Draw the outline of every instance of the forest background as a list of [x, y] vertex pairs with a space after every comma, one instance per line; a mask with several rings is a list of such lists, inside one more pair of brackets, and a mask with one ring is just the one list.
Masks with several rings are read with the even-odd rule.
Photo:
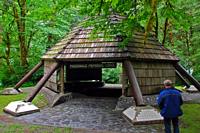
[[[145, 34], [154, 33], [154, 35], [161, 43], [163, 45], [168, 48], [179, 57], [181, 61], [180, 63], [198, 80], [200, 80], [200, 65], [198, 64], [200, 60], [200, 48], [199, 44], [200, 40], [200, 4], [199, 0], [1, 0], [0, 3], [0, 88], [12, 86], [18, 82], [22, 77], [26, 73], [36, 64], [39, 62], [41, 56], [54, 44], [64, 37], [70, 30], [84, 19], [88, 19], [86, 25], [94, 26], [97, 30], [105, 30], [111, 28], [112, 30], [107, 32], [113, 32], [117, 35], [126, 36], [128, 38], [132, 36], [134, 29], [141, 28], [141, 27], [145, 30]], [[104, 80], [111, 83], [116, 83], [118, 80], [120, 69], [115, 69], [104, 70], [103, 75]], [[113, 28], [112, 24], [108, 23], [108, 15], [116, 14], [127, 17], [124, 21]], [[30, 86], [35, 84], [44, 73], [40, 69], [26, 85]], [[123, 45], [126, 45], [126, 40], [125, 38]]]

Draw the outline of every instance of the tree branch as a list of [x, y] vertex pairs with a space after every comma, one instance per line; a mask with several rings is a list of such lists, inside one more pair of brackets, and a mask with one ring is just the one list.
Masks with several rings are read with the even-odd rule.
[[30, 44], [34, 35], [35, 35], [37, 31], [31, 31], [31, 33], [30, 33], [27, 45], [27, 52], [30, 47]]
[[4, 56], [0, 56], [0, 59], [6, 59], [6, 57]]

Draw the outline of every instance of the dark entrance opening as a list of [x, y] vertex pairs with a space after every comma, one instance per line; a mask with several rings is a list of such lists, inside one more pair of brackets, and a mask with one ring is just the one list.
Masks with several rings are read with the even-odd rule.
[[117, 63], [109, 62], [102, 62], [100, 63], [83, 63], [85, 64], [79, 63], [74, 63], [66, 66], [66, 74], [65, 91], [79, 93], [84, 94], [89, 96], [104, 97], [117, 97], [121, 96], [121, 85], [117, 84], [119, 85], [107, 84], [102, 78], [102, 74], [103, 68], [110, 69], [116, 69]]

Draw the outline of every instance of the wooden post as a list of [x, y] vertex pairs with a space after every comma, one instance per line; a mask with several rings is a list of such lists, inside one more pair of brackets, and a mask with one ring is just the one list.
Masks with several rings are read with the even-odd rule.
[[141, 91], [139, 85], [137, 81], [137, 78], [136, 78], [132, 64], [130, 61], [124, 61], [124, 66], [126, 70], [127, 75], [130, 82], [131, 86], [133, 90], [133, 94], [136, 102], [136, 105], [140, 106], [145, 105], [143, 99]]
[[15, 89], [19, 92], [21, 91], [17, 88], [21, 87], [21, 85], [25, 82], [38, 70], [44, 63], [45, 62], [41, 61], [36, 65], [35, 65], [33, 69], [26, 74], [14, 87], [14, 89]]
[[191, 87], [190, 86], [190, 85], [184, 78], [176, 69], [175, 71], [177, 76], [180, 78], [187, 88]]
[[187, 78], [200, 92], [200, 85], [198, 81], [191, 75], [188, 73], [187, 72], [180, 64], [176, 63], [177, 64], [174, 64], [175, 69], [183, 76]]
[[127, 75], [125, 70], [124, 63], [122, 63], [122, 72], [121, 77], [122, 91], [122, 96], [125, 96], [126, 94], [126, 92], [125, 92], [128, 87], [128, 82]]
[[35, 87], [35, 90], [26, 98], [25, 102], [31, 102], [34, 98], [44, 85], [46, 82], [51, 76], [59, 66], [58, 62], [57, 64], [56, 62], [55, 64], [53, 64], [50, 70], [49, 69], [49, 73], [48, 71], [37, 84]]
[[65, 90], [64, 83], [64, 79], [65, 81], [64, 76], [64, 64], [62, 64], [60, 68], [60, 80], [61, 86], [60, 93], [64, 94], [64, 88]]

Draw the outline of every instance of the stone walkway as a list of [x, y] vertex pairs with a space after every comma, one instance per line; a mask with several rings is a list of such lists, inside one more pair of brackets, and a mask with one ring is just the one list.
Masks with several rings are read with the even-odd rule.
[[[132, 97], [125, 97], [121, 96], [118, 101], [116, 107], [116, 109], [121, 110], [123, 110], [133, 105], [135, 105], [134, 98]], [[181, 93], [183, 101], [185, 102], [183, 103], [196, 103], [200, 104], [200, 94], [199, 92], [195, 93], [190, 93], [184, 92], [182, 93]], [[157, 99], [158, 95], [145, 95], [147, 96], [143, 96], [144, 101], [146, 105], [157, 106], [156, 97]]]
[[158, 124], [150, 125], [133, 125], [123, 118], [120, 111], [115, 111], [115, 107], [117, 102], [117, 98], [106, 98], [86, 97], [83, 97], [79, 98], [74, 98], [67, 102], [60, 105], [56, 106], [53, 108], [46, 108], [37, 113], [32, 114], [19, 117], [15, 118], [15, 119], [26, 122], [27, 123], [52, 126], [63, 127], [81, 128], [93, 130], [100, 130], [125, 133], [162, 133], [163, 131], [163, 126]]

